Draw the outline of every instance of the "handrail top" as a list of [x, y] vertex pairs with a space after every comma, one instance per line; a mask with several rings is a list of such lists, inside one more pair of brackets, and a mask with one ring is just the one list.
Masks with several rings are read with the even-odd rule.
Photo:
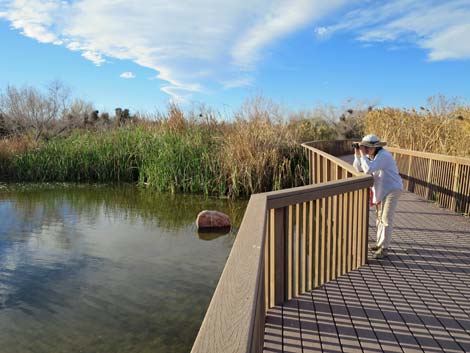
[[[305, 148], [314, 150], [315, 152], [316, 153], [339, 165], [346, 170], [356, 176], [360, 176], [364, 174], [362, 172], [358, 172], [352, 165], [334, 156], [314, 147], [309, 145], [309, 143], [323, 142], [321, 141], [312, 141], [314, 142], [310, 142], [302, 143], [301, 146]], [[326, 139], [325, 142], [329, 142]], [[346, 140], [344, 141], [348, 141], [350, 140]]]
[[[404, 149], [398, 147], [386, 146], [386, 149], [391, 152], [395, 152], [407, 155], [425, 158], [434, 160], [454, 163], [464, 165], [470, 165], [470, 158], [466, 157], [455, 156], [451, 156], [442, 154]], [[319, 143], [335, 142], [336, 141], [324, 140], [320, 140], [314, 141], [305, 142], [300, 145], [308, 149], [314, 149], [316, 153], [317, 153], [328, 159], [333, 161], [339, 164], [344, 168], [351, 172], [355, 175], [362, 175], [359, 173], [349, 164], [345, 162], [340, 159], [329, 154], [310, 145], [312, 144]], [[338, 141], [354, 141], [349, 139], [343, 140], [335, 140]]]
[[338, 195], [343, 193], [357, 190], [373, 186], [373, 177], [360, 172], [359, 176], [333, 181], [292, 188], [287, 189], [256, 194], [257, 196], [266, 198], [268, 208], [276, 208], [285, 207], [294, 204], [318, 199], [330, 196]]
[[450, 156], [442, 154], [438, 154], [434, 153], [417, 151], [398, 148], [396, 147], [391, 147], [387, 146], [387, 149], [391, 152], [395, 152], [407, 155], [426, 158], [434, 160], [450, 162], [465, 165], [470, 165], [470, 158], [454, 156]]
[[357, 141], [357, 139], [340, 139], [338, 140], [319, 140], [307, 141], [303, 143], [302, 142], [302, 146], [304, 144], [323, 143], [326, 142], [331, 143], [339, 141]]

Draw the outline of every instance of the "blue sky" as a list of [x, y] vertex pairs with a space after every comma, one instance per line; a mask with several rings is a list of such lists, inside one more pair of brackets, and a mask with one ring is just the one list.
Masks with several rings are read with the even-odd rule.
[[59, 79], [72, 88], [74, 95], [92, 102], [101, 111], [111, 111], [117, 106], [143, 111], [165, 110], [170, 99], [188, 107], [202, 103], [222, 111], [236, 110], [246, 98], [262, 95], [292, 109], [308, 109], [320, 104], [340, 105], [349, 99], [381, 105], [407, 107], [424, 105], [427, 97], [438, 94], [461, 97], [468, 102], [470, 97], [470, 0], [435, 1], [431, 0], [360, 1], [350, 0], [180, 0], [176, 1], [150, 0], [119, 1], [111, 0], [0, 0], [0, 40], [3, 49], [0, 58], [0, 89], [7, 85], [45, 87], [49, 81]]

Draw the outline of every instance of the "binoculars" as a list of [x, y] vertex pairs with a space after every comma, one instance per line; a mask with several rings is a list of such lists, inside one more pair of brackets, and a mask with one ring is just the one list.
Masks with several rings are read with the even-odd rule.
[[352, 144], [352, 148], [357, 149], [358, 149], [360, 145], [359, 144], [358, 142], [353, 142]]

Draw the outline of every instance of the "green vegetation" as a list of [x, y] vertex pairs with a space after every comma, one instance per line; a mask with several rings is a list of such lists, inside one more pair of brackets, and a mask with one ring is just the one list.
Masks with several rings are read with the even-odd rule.
[[243, 197], [255, 193], [304, 185], [307, 177], [307, 162], [300, 144], [307, 141], [359, 138], [366, 133], [375, 133], [391, 145], [409, 149], [470, 157], [470, 108], [454, 100], [447, 100], [439, 95], [430, 99], [426, 108], [422, 107], [420, 111], [390, 108], [374, 109], [363, 104], [353, 108], [340, 108], [322, 107], [312, 111], [288, 112], [270, 100], [257, 98], [248, 101], [232, 116], [222, 116], [204, 107], [185, 113], [177, 105], [170, 105], [167, 112], [153, 115], [130, 114], [128, 110], [116, 109], [115, 116], [93, 110], [91, 104], [78, 100], [70, 100], [60, 83], [54, 83], [47, 96], [32, 88], [17, 89], [9, 86], [0, 96], [0, 179], [13, 181], [58, 182], [133, 182], [158, 191], [194, 193], [227, 197]]
[[243, 197], [254, 193], [301, 185], [305, 183], [307, 172], [306, 160], [300, 145], [302, 141], [329, 138], [337, 134], [332, 126], [319, 119], [301, 120], [292, 118], [287, 121], [279, 118], [273, 104], [261, 99], [246, 105], [230, 123], [217, 118], [210, 111], [197, 115], [193, 113], [184, 114], [178, 107], [172, 105], [166, 115], [131, 120], [123, 124], [110, 119], [106, 123], [76, 127], [68, 133], [37, 140], [37, 134], [12, 134], [3, 138], [0, 143], [0, 176], [2, 180], [47, 182], [51, 181], [98, 182], [137, 182], [141, 185], [160, 191], [181, 192], [233, 197]]

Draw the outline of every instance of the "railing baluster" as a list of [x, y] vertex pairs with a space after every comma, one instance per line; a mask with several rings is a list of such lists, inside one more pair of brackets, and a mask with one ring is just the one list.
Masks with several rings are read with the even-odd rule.
[[348, 211], [349, 197], [349, 193], [345, 193], [344, 195], [343, 193], [343, 218], [342, 241], [342, 266], [341, 274], [347, 273], [346, 272], [348, 268], [347, 266], [348, 258], [348, 230], [349, 224]]
[[298, 296], [300, 292], [298, 291], [300, 290], [299, 285], [300, 274], [299, 270], [300, 244], [300, 230], [299, 232], [300, 224], [300, 205], [296, 203], [295, 234], [294, 257], [294, 296]]
[[264, 260], [264, 273], [265, 271], [264, 277], [265, 297], [265, 301], [266, 313], [271, 306], [270, 295], [270, 239], [270, 235], [269, 226], [271, 222], [269, 221], [269, 210], [268, 213], [265, 217], [268, 218], [265, 222], [267, 226], [265, 232], [265, 240], [264, 253], [265, 251]]
[[[369, 226], [369, 201], [370, 196], [368, 187], [367, 188], [363, 190], [364, 200], [363, 224], [368, 228]], [[364, 265], [367, 263], [368, 245], [368, 232], [364, 230], [363, 235], [363, 258], [362, 265]]]
[[456, 211], [457, 201], [458, 197], [459, 185], [459, 178], [460, 168], [460, 164], [456, 164], [455, 166], [455, 170], [453, 178], [452, 197], [451, 209], [452, 211]]
[[321, 226], [321, 216], [322, 218], [321, 209], [321, 199], [317, 199], [315, 202], [315, 215], [316, 213], [315, 220], [316, 220], [315, 225], [315, 232], [314, 236], [315, 240], [315, 247], [314, 252], [315, 250], [314, 261], [314, 287], [318, 287], [320, 284], [320, 248]]
[[321, 204], [322, 202], [321, 211], [321, 222], [320, 245], [320, 278], [319, 285], [323, 285], [325, 282], [325, 274], [326, 270], [325, 261], [326, 253], [325, 249], [326, 245], [327, 219], [326, 203], [326, 199], [322, 197]]
[[364, 228], [366, 225], [361, 221], [365, 218], [363, 218], [362, 214], [364, 211], [364, 205], [363, 194], [362, 190], [358, 190], [358, 201], [357, 214], [358, 212], [357, 219], [358, 226], [357, 243], [357, 255], [356, 266], [358, 269], [361, 265], [362, 261], [362, 235], [364, 232]]
[[274, 216], [274, 229], [273, 233], [274, 239], [274, 259], [275, 287], [275, 294], [274, 304], [277, 305], [282, 304], [286, 300], [285, 289], [286, 280], [285, 271], [285, 244], [286, 240], [285, 217], [285, 208], [276, 208], [272, 213]]
[[353, 211], [353, 224], [352, 243], [352, 269], [356, 269], [357, 255], [357, 250], [358, 228], [358, 192], [354, 190], [353, 195], [353, 201], [352, 205]]
[[332, 253], [331, 249], [332, 243], [332, 229], [331, 214], [332, 214], [331, 210], [331, 206], [332, 202], [331, 197], [326, 198], [326, 221], [327, 225], [326, 234], [326, 244], [325, 259], [326, 273], [325, 282], [329, 282], [331, 279], [331, 257]]
[[306, 289], [307, 273], [307, 220], [307, 204], [305, 201], [302, 205], [302, 218], [301, 239], [301, 293], [305, 293]]
[[270, 308], [276, 304], [275, 289], [275, 245], [274, 224], [275, 226], [274, 212], [274, 208], [269, 211], [270, 218], [269, 227], [269, 267], [269, 275], [270, 297], [269, 301], [270, 303]]
[[287, 251], [287, 298], [288, 300], [292, 299], [293, 295], [293, 238], [293, 206], [289, 204], [288, 209], [288, 228]]
[[337, 226], [338, 222], [338, 214], [337, 210], [338, 206], [338, 197], [333, 195], [332, 200], [332, 243], [331, 266], [331, 279], [335, 279], [337, 276], [336, 277], [337, 267], [337, 248], [338, 228]]
[[407, 176], [408, 174], [408, 180], [406, 188], [409, 190], [410, 190], [411, 171], [412, 160], [412, 156], [410, 154], [408, 164]]
[[311, 290], [312, 288], [312, 275], [314, 263], [313, 260], [313, 234], [314, 228], [313, 230], [314, 218], [314, 201], [309, 201], [309, 215], [308, 220], [309, 218], [308, 229], [308, 263], [307, 267], [308, 267], [307, 290]]
[[343, 242], [343, 208], [343, 194], [339, 194], [341, 195], [338, 195], [338, 209], [337, 230], [337, 236], [338, 240], [337, 249], [338, 249], [337, 256], [338, 261], [336, 267], [337, 269], [336, 276], [340, 276], [342, 273], [342, 258], [343, 254], [342, 250]]
[[432, 159], [428, 159], [427, 162], [427, 170], [425, 182], [424, 188], [425, 186], [425, 192], [424, 196], [426, 200], [429, 200], [430, 190], [430, 182], [432, 166]]
[[349, 192], [348, 195], [348, 199], [349, 203], [347, 204], [348, 216], [348, 222], [347, 243], [347, 269], [346, 271], [348, 272], [352, 270], [352, 260], [353, 252], [352, 254], [353, 249], [352, 245], [353, 241], [353, 227], [354, 223], [353, 216], [354, 200], [353, 196], [353, 192]]
[[317, 184], [322, 182], [322, 156], [319, 154], [316, 155], [317, 159], [317, 171], [316, 176], [317, 174], [316, 181]]

